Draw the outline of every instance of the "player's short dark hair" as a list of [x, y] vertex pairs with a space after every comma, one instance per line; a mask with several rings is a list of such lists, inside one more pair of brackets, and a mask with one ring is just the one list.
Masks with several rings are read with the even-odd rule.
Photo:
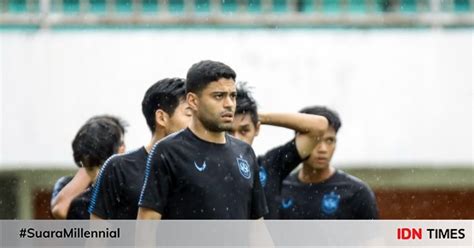
[[323, 116], [327, 118], [329, 125], [335, 130], [336, 134], [342, 125], [342, 124], [341, 120], [337, 112], [328, 108], [324, 106], [312, 106], [304, 108], [298, 112], [303, 113]]
[[186, 92], [192, 92], [197, 94], [201, 92], [210, 82], [216, 81], [222, 78], [231, 79], [235, 80], [236, 74], [234, 70], [230, 67], [221, 62], [218, 62], [209, 60], [205, 60], [194, 64], [190, 68], [187, 73], [186, 82]]
[[106, 119], [113, 122], [119, 127], [122, 134], [124, 134], [126, 133], [126, 129], [129, 125], [126, 121], [116, 116], [105, 114], [101, 115], [98, 115], [91, 117], [88, 121], [104, 119]]
[[155, 130], [156, 126], [155, 117], [155, 113], [159, 108], [171, 116], [173, 115], [175, 110], [180, 103], [180, 101], [184, 100], [185, 94], [185, 80], [181, 78], [166, 78], [161, 80], [160, 80], [151, 86], [146, 92], [142, 101], [142, 112], [146, 120], [147, 124], [152, 134]]
[[84, 167], [88, 168], [95, 167], [100, 167], [105, 161], [109, 157], [117, 152], [122, 143], [122, 139], [125, 130], [125, 126], [121, 126], [122, 121], [116, 117], [110, 116], [95, 116], [90, 119], [80, 128], [72, 142], [73, 156], [75, 162], [78, 167]]
[[237, 104], [235, 113], [236, 115], [240, 114], [244, 115], [246, 114], [250, 114], [251, 119], [254, 125], [256, 126], [258, 122], [259, 118], [258, 117], [258, 109], [256, 101], [251, 94], [250, 90], [247, 86], [247, 82], [238, 82], [237, 87], [237, 95], [236, 100]]

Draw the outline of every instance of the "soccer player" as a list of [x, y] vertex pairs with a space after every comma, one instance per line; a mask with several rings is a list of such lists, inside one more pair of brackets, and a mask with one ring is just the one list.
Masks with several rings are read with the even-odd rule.
[[261, 124], [266, 125], [278, 126], [294, 130], [297, 134], [292, 140], [282, 145], [273, 148], [263, 155], [258, 156], [259, 173], [259, 177], [264, 190], [269, 210], [269, 214], [265, 215], [265, 219], [279, 219], [279, 210], [281, 201], [280, 196], [282, 182], [287, 175], [305, 159], [309, 156], [326, 130], [328, 126], [328, 122], [326, 118], [322, 116], [313, 115], [298, 113], [257, 113], [257, 103], [256, 103], [245, 83], [240, 83], [237, 92], [237, 105], [236, 112], [231, 133], [235, 137], [252, 145], [254, 138], [258, 135]]
[[193, 112], [193, 117], [189, 128], [166, 138], [155, 145], [148, 160], [146, 176], [139, 203], [138, 219], [260, 219], [267, 212], [267, 208], [263, 191], [258, 176], [258, 167], [256, 158], [251, 146], [227, 134], [231, 130], [236, 104], [236, 92], [235, 81], [236, 75], [233, 69], [223, 63], [208, 60], [196, 63], [188, 70], [186, 82], [187, 101]]
[[284, 180], [282, 188], [281, 218], [286, 219], [378, 219], [378, 211], [374, 194], [366, 183], [355, 177], [335, 168], [331, 164], [331, 159], [334, 153], [336, 146], [336, 136], [338, 131], [341, 126], [341, 121], [337, 113], [325, 107], [319, 106], [305, 108], [299, 112], [304, 113], [325, 116], [329, 121], [329, 128], [325, 133], [322, 140], [318, 143], [308, 159], [303, 162], [303, 166], [297, 173], [291, 174]]
[[[124, 133], [124, 127], [117, 125], [117, 122], [110, 120], [110, 117], [101, 117], [99, 118], [93, 118], [81, 127], [75, 137], [72, 143], [73, 153], [74, 159], [77, 165], [84, 168], [93, 185], [100, 167], [107, 158], [118, 152], [123, 143]], [[87, 211], [87, 207], [91, 196], [91, 187], [89, 187], [71, 201], [67, 215], [67, 219], [88, 219], [89, 215]]]
[[[82, 166], [81, 158], [89, 156], [99, 157], [104, 155], [98, 153], [101, 151], [91, 150], [93, 149], [86, 150], [85, 143], [89, 142], [92, 144], [103, 146], [101, 149], [108, 148], [107, 152], [111, 150], [109, 146], [116, 145], [111, 143], [109, 137], [100, 136], [103, 134], [96, 135], [97, 139], [92, 140], [91, 133], [98, 132], [98, 128], [97, 123], [112, 128], [112, 131], [116, 131], [114, 127], [119, 127], [122, 139], [120, 145], [115, 153], [123, 153], [125, 150], [125, 145], [123, 141], [123, 137], [125, 133], [127, 124], [123, 121], [116, 117], [108, 115], [99, 115], [91, 118], [82, 126], [76, 135], [72, 145], [74, 159], [76, 164], [79, 168], [74, 177], [69, 176], [65, 176], [58, 179], [54, 186], [52, 194], [51, 209], [54, 218], [59, 219], [63, 219], [67, 218], [70, 208], [70, 204], [77, 196], [85, 191], [93, 182], [95, 178], [95, 175], [91, 177], [94, 173], [88, 173], [88, 170], [96, 170], [101, 164], [96, 165]], [[115, 125], [116, 126], [111, 126], [111, 122]], [[113, 154], [109, 154], [104, 160], [109, 156]]]
[[185, 84], [184, 79], [176, 78], [168, 78], [159, 81], [150, 87], [146, 92], [142, 102], [142, 111], [152, 135], [151, 139], [147, 145], [126, 154], [112, 157], [106, 162], [100, 172], [89, 208], [91, 215], [91, 219], [136, 219], [138, 210], [137, 205], [142, 187], [144, 178], [147, 158], [154, 144], [162, 138], [187, 126], [190, 120], [192, 114], [185, 100]]

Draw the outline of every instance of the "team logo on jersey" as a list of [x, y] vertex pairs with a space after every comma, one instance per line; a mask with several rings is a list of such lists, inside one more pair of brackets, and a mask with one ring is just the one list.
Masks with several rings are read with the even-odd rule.
[[251, 178], [251, 174], [250, 167], [248, 163], [245, 159], [242, 158], [242, 155], [240, 155], [240, 158], [237, 158], [237, 162], [239, 169], [239, 170], [241, 174], [244, 178], [249, 179]]
[[264, 167], [262, 166], [260, 166], [259, 173], [259, 177], [262, 187], [265, 187], [267, 180], [267, 173]]
[[205, 160], [204, 162], [200, 167], [194, 160], [194, 165], [199, 172], [201, 172], [205, 170], [206, 166], [207, 166]]
[[335, 193], [336, 192], [330, 192], [329, 194], [325, 194], [322, 199], [321, 205], [321, 209], [323, 213], [327, 214], [331, 214], [335, 213], [338, 208], [341, 196], [340, 195]]
[[282, 199], [281, 204], [282, 208], [286, 209], [290, 208], [293, 204], [293, 202], [294, 204], [293, 199], [289, 198], [288, 199], [284, 200], [286, 199]]

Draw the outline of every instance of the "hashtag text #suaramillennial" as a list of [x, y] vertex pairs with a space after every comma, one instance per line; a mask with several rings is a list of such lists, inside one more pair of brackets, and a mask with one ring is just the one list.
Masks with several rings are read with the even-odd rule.
[[26, 231], [26, 235], [22, 235], [20, 234], [20, 238], [120, 238], [120, 227], [114, 230], [110, 230], [107, 228], [104, 230], [86, 230], [83, 228], [65, 228], [61, 230], [36, 230], [33, 228], [28, 228]]

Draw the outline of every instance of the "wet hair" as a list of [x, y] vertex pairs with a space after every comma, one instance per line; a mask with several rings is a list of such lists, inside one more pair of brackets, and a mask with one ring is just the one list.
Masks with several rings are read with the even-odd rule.
[[210, 83], [218, 80], [222, 78], [231, 79], [235, 80], [236, 74], [234, 70], [228, 66], [223, 63], [209, 60], [205, 60], [194, 64], [190, 68], [187, 73], [186, 82], [186, 92], [192, 92], [197, 94], [201, 93], [204, 88]]
[[105, 119], [109, 120], [113, 122], [119, 127], [122, 134], [124, 134], [126, 133], [126, 129], [129, 125], [126, 121], [116, 116], [105, 114], [101, 115], [99, 115], [91, 117], [88, 121], [103, 119]]
[[118, 152], [119, 148], [122, 144], [122, 137], [124, 136], [125, 126], [122, 125], [123, 121], [116, 117], [104, 115], [105, 116], [95, 116], [88, 120], [78, 131], [72, 142], [73, 156], [75, 162], [78, 167], [87, 167], [85, 168], [99, 167], [112, 155]]
[[328, 108], [324, 106], [312, 106], [304, 108], [298, 112], [303, 113], [323, 116], [327, 118], [329, 125], [335, 130], [336, 134], [342, 125], [340, 118], [337, 112]]
[[146, 120], [148, 126], [151, 132], [154, 133], [156, 128], [155, 114], [158, 109], [162, 110], [171, 116], [173, 115], [175, 110], [179, 105], [180, 101], [184, 100], [185, 96], [185, 80], [181, 78], [166, 78], [157, 82], [150, 87], [146, 92], [142, 101], [142, 112]]
[[254, 125], [257, 126], [258, 120], [259, 120], [258, 115], [258, 109], [257, 104], [251, 93], [250, 89], [247, 86], [247, 82], [238, 82], [237, 87], [237, 95], [236, 100], [237, 104], [235, 114], [236, 115], [240, 114], [244, 115], [249, 114]]

